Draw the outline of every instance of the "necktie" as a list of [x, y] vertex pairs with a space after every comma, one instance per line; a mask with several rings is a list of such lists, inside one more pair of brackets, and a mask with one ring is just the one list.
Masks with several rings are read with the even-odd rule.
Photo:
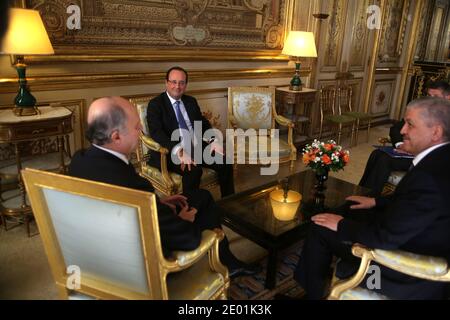
[[179, 127], [180, 129], [184, 129], [189, 131], [189, 129], [186, 123], [182, 113], [181, 114], [180, 105], [180, 101], [176, 101], [175, 104], [176, 116], [178, 121]]
[[[175, 104], [176, 115], [178, 122], [179, 128], [187, 130], [189, 133], [189, 129], [181, 112], [180, 107], [180, 101], [176, 101]], [[183, 150], [189, 154], [192, 154], [193, 150], [192, 142], [191, 139], [190, 135], [186, 136], [182, 136], [182, 144]]]

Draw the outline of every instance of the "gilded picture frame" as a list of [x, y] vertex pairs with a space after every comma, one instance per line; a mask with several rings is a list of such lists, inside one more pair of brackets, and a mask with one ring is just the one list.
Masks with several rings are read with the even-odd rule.
[[79, 0], [24, 0], [22, 5], [40, 12], [56, 54], [52, 56], [27, 56], [26, 61], [33, 63], [53, 61], [120, 61], [221, 60], [259, 60], [288, 59], [280, 55], [285, 35], [288, 19], [293, 9], [294, 0], [149, 0], [141, 1], [119, 0], [97, 0], [93, 1]]

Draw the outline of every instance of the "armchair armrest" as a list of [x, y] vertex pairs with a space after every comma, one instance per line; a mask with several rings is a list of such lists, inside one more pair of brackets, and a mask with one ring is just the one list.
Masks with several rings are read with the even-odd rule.
[[229, 127], [232, 127], [233, 129], [237, 129], [237, 122], [233, 114], [229, 113], [228, 112], [228, 117]]
[[[219, 261], [218, 252], [218, 247], [219, 243], [224, 237], [224, 232], [220, 229], [213, 230], [204, 230], [202, 233], [202, 238], [199, 247], [194, 250], [190, 251], [175, 251], [172, 253], [173, 257], [167, 260], [168, 263], [167, 267], [169, 270], [169, 272], [173, 272], [180, 271], [192, 265], [199, 260], [206, 254], [210, 253], [210, 261], [215, 260]], [[225, 268], [224, 266], [220, 266], [214, 265], [215, 268], [219, 267]], [[216, 259], [211, 258], [213, 255], [217, 255]]]
[[338, 299], [344, 291], [352, 289], [358, 286], [364, 278], [369, 268], [371, 261], [374, 261], [391, 269], [415, 277], [435, 281], [443, 281], [450, 282], [450, 275], [446, 259], [442, 258], [421, 255], [399, 250], [391, 250], [371, 249], [359, 244], [354, 244], [352, 248], [353, 255], [361, 258], [361, 264], [356, 274], [347, 280], [342, 280], [332, 288], [329, 299]]
[[294, 128], [293, 127], [295, 126], [293, 121], [287, 118], [280, 115], [276, 115], [275, 117], [275, 121], [279, 124], [283, 126], [290, 127]]
[[140, 137], [142, 143], [147, 147], [152, 150], [160, 153], [161, 172], [162, 176], [163, 182], [168, 190], [173, 190], [175, 186], [175, 184], [172, 180], [169, 174], [167, 167], [167, 154], [169, 153], [168, 149], [163, 147], [158, 143], [150, 137], [143, 134], [141, 134]]

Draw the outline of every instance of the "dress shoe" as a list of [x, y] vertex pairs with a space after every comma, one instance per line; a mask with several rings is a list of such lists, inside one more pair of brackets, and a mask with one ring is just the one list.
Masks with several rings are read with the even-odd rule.
[[244, 265], [237, 267], [233, 268], [229, 268], [229, 277], [231, 278], [235, 278], [241, 276], [248, 276], [256, 274], [262, 271], [262, 267], [258, 265]]

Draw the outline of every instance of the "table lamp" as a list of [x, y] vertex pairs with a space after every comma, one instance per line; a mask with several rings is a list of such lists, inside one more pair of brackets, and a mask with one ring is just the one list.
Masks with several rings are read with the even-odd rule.
[[302, 198], [302, 195], [296, 191], [288, 190], [288, 183], [284, 183], [283, 189], [276, 189], [270, 193], [270, 198], [273, 211], [275, 218], [282, 221], [289, 221], [294, 219]]
[[2, 43], [0, 53], [17, 55], [17, 60], [15, 67], [18, 73], [19, 81], [19, 91], [15, 99], [15, 104], [14, 113], [18, 116], [22, 116], [38, 114], [39, 110], [36, 107], [36, 100], [27, 88], [26, 71], [26, 67], [23, 55], [44, 55], [55, 54], [38, 10], [21, 9], [16, 8], [10, 8], [9, 26]]
[[302, 83], [300, 77], [300, 57], [317, 57], [317, 53], [316, 49], [314, 36], [312, 32], [295, 31], [291, 31], [288, 36], [284, 45], [282, 52], [283, 55], [287, 55], [291, 57], [291, 60], [294, 60], [296, 65], [294, 77], [292, 79], [290, 83], [290, 90], [297, 91], [302, 91]]

